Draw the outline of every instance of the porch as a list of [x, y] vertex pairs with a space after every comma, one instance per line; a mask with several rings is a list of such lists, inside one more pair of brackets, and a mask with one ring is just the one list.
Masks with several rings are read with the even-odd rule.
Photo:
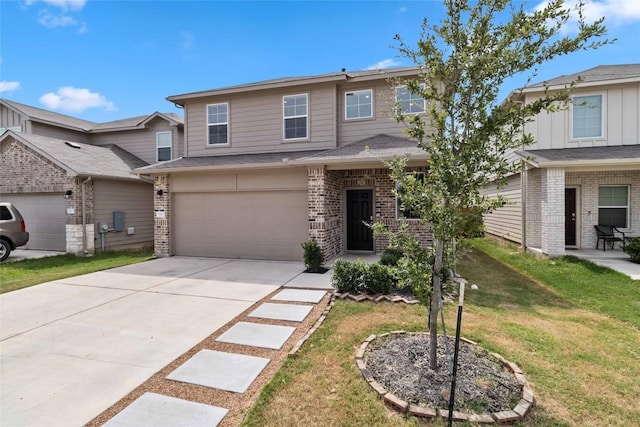
[[593, 249], [566, 249], [565, 255], [572, 256], [593, 262], [595, 264], [612, 269], [628, 276], [635, 280], [640, 280], [640, 264], [637, 264], [630, 261], [630, 257], [617, 246], [614, 250], [609, 250], [605, 251]]

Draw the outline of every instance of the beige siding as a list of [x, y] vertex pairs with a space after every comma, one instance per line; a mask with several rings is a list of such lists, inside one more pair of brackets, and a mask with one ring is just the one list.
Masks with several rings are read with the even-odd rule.
[[29, 133], [37, 135], [75, 142], [86, 143], [90, 143], [88, 134], [81, 131], [75, 131], [56, 126], [52, 126], [35, 122], [31, 122], [31, 130]]
[[[365, 83], [360, 83], [357, 85], [347, 85], [340, 88], [337, 101], [339, 130], [338, 145], [346, 145], [379, 134], [387, 134], [401, 137], [405, 136], [403, 132], [406, 127], [403, 123], [396, 123], [391, 114], [395, 99], [394, 91], [390, 82], [382, 80]], [[345, 93], [351, 91], [364, 89], [373, 89], [373, 118], [367, 119], [357, 119], [345, 120]]]
[[8, 108], [3, 105], [0, 105], [0, 128], [8, 128], [12, 127], [21, 126], [23, 118], [19, 113], [12, 109]]
[[482, 192], [486, 195], [495, 196], [499, 194], [506, 198], [508, 202], [504, 207], [500, 208], [493, 212], [485, 215], [484, 219], [485, 231], [490, 234], [495, 235], [521, 244], [522, 236], [522, 208], [520, 174], [510, 177], [507, 185], [498, 191], [495, 186]]
[[[238, 94], [228, 97], [209, 98], [187, 103], [185, 115], [189, 157], [230, 154], [325, 149], [335, 147], [335, 88], [331, 85], [312, 86], [303, 86], [285, 91], [279, 90], [272, 90]], [[283, 95], [309, 93], [309, 139], [301, 142], [291, 142], [283, 140]], [[206, 106], [211, 103], [229, 102], [229, 146], [207, 147], [207, 127]]]
[[[128, 181], [105, 180], [100, 179], [94, 181], [94, 221], [96, 225], [95, 236], [95, 246], [98, 251], [101, 247], [101, 236], [98, 231], [98, 223], [107, 223], [111, 229], [113, 225], [113, 211], [123, 211], [125, 219], [125, 232], [109, 232], [105, 234], [105, 250], [111, 250], [149, 245], [153, 244], [153, 185], [149, 183], [140, 183]], [[127, 227], [134, 227], [134, 234], [128, 236]]]
[[180, 174], [172, 176], [172, 223], [176, 255], [268, 259], [300, 260], [302, 256], [301, 243], [308, 239], [308, 206], [306, 168], [275, 171], [257, 171], [237, 173]]
[[[136, 156], [148, 163], [152, 164], [157, 162], [156, 141], [156, 132], [173, 132], [174, 127], [164, 120], [154, 120], [146, 129], [121, 131], [117, 132], [96, 133], [91, 135], [91, 143], [100, 146], [114, 144]], [[175, 140], [175, 132], [172, 136], [172, 142], [173, 146], [172, 153], [173, 158], [176, 158], [176, 144], [180, 142]]]
[[[532, 122], [525, 126], [525, 130], [533, 135], [537, 142], [527, 149], [548, 149], [605, 146], [630, 145], [640, 144], [640, 84], [626, 84], [628, 85], [607, 86], [576, 89], [573, 94], [577, 95], [602, 94], [604, 105], [604, 137], [596, 138], [571, 140], [571, 114], [569, 110], [563, 110], [550, 113], [542, 113]], [[525, 102], [531, 102], [537, 98], [533, 95], [528, 95]]]

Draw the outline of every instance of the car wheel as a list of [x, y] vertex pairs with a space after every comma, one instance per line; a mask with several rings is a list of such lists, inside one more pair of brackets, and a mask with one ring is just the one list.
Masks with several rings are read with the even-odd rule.
[[4, 261], [9, 255], [11, 251], [11, 248], [8, 242], [2, 239], [0, 239], [0, 261]]

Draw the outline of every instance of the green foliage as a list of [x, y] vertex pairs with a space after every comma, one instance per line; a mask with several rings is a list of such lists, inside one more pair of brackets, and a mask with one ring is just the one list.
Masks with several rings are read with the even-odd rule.
[[332, 281], [333, 286], [340, 292], [356, 294], [361, 293], [372, 294], [385, 294], [389, 293], [393, 286], [395, 281], [394, 276], [394, 268], [377, 263], [373, 263], [369, 264], [359, 259], [354, 262], [339, 259], [334, 262]]
[[324, 257], [320, 247], [315, 239], [311, 239], [301, 244], [304, 251], [304, 262], [307, 272], [314, 273], [320, 272], [322, 265], [324, 261]]
[[383, 265], [392, 266], [397, 266], [399, 261], [403, 256], [404, 254], [402, 250], [398, 248], [388, 247], [384, 251], [379, 262]]
[[625, 247], [624, 251], [628, 254], [630, 255], [631, 259], [635, 262], [640, 262], [640, 238], [635, 238], [626, 244]]

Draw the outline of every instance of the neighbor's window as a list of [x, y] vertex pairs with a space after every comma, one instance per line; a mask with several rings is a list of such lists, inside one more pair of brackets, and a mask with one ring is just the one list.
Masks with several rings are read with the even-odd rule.
[[424, 98], [419, 95], [411, 93], [406, 86], [400, 86], [396, 88], [396, 99], [399, 105], [400, 109], [402, 113], [423, 113], [425, 110], [425, 102]]
[[352, 119], [371, 118], [373, 110], [373, 93], [372, 89], [365, 89], [367, 90], [362, 90], [347, 92], [345, 94], [345, 119]]
[[208, 145], [223, 145], [228, 144], [228, 103], [219, 103], [217, 104], [211, 104], [207, 105], [207, 115], [208, 137]]
[[629, 206], [629, 186], [624, 185], [620, 186], [600, 186], [598, 199], [599, 203], [599, 208], [598, 219], [599, 225], [611, 225], [620, 228], [628, 228]]
[[298, 95], [283, 96], [283, 117], [284, 121], [283, 125], [284, 131], [284, 140], [299, 139], [304, 139], [308, 137], [308, 94], [298, 94]]
[[156, 135], [157, 161], [164, 161], [171, 160], [172, 154], [171, 155], [172, 139], [171, 132], [157, 132]]
[[577, 96], [573, 97], [572, 117], [573, 124], [572, 129], [573, 131], [572, 136], [574, 139], [581, 138], [603, 137], [603, 95], [590, 95], [588, 96]]
[[[418, 211], [407, 209], [403, 209], [399, 196], [396, 199], [396, 216], [398, 220], [402, 218], [407, 219], [420, 219], [420, 215]], [[418, 182], [424, 183], [425, 176], [424, 172], [411, 172], [415, 177]], [[404, 191], [401, 185], [397, 185], [396, 189], [398, 193], [402, 193]]]

